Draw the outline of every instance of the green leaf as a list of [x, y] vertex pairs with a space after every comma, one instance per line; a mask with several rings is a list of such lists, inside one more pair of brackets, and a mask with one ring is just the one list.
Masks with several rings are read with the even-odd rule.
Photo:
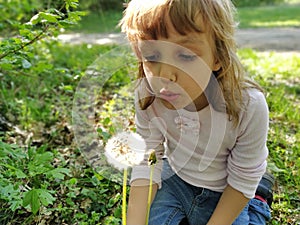
[[73, 86], [71, 85], [66, 85], [62, 88], [66, 91], [71, 91], [72, 93], [73, 89]]
[[34, 25], [35, 25], [41, 21], [40, 13], [39, 13], [35, 15], [34, 15], [27, 24]]
[[278, 173], [282, 172], [286, 172], [286, 170], [278, 168], [275, 163], [271, 162], [269, 162], [268, 165], [268, 169], [272, 171], [273, 172]]
[[0, 195], [2, 199], [4, 198], [5, 200], [12, 201], [15, 197], [20, 195], [20, 191], [17, 189], [15, 189], [14, 185], [10, 184], [5, 185], [4, 183], [4, 186], [1, 186], [0, 193]]
[[82, 11], [82, 12], [77, 11], [75, 12], [69, 12], [68, 15], [68, 19], [75, 22], [81, 20], [81, 17], [86, 15], [86, 13]]
[[33, 156], [34, 158], [29, 162], [28, 166], [29, 174], [30, 176], [34, 176], [38, 174], [42, 174], [48, 172], [48, 171], [53, 169], [53, 165], [51, 163], [53, 160], [53, 153], [49, 152], [45, 152], [41, 154], [37, 154]]
[[108, 208], [112, 208], [121, 198], [122, 197], [120, 193], [117, 193], [116, 195], [109, 199], [108, 205], [107, 203]]
[[33, 190], [31, 197], [31, 202], [30, 204], [32, 212], [35, 214], [39, 211], [40, 206], [40, 202], [38, 196], [38, 194], [36, 190]]
[[29, 205], [31, 201], [32, 191], [28, 191], [27, 193], [26, 191], [23, 201], [23, 206], [25, 207]]
[[32, 38], [32, 30], [28, 29], [20, 29], [19, 32], [21, 36], [28, 37]]
[[35, 158], [35, 161], [39, 162], [40, 164], [45, 163], [52, 162], [53, 158], [53, 153], [49, 152], [46, 152], [42, 154], [37, 154]]
[[50, 204], [54, 204], [52, 203], [56, 200], [51, 194], [48, 190], [42, 189], [33, 189], [27, 192], [26, 191], [23, 201], [23, 207], [30, 205], [31, 210], [33, 214], [35, 214], [39, 211], [41, 203], [43, 204], [41, 205], [47, 206]]
[[27, 192], [26, 193], [23, 200], [23, 206], [25, 207], [29, 205], [30, 205], [31, 210], [33, 214], [35, 214], [39, 211], [40, 205], [40, 203], [37, 189], [33, 189]]
[[64, 20], [59, 21], [59, 25], [62, 27], [64, 27], [70, 25], [75, 25], [78, 23], [68, 19], [66, 19]]
[[41, 17], [45, 20], [49, 22], [56, 23], [58, 22], [57, 18], [62, 18], [59, 16], [54, 14], [42, 12], [39, 13]]
[[59, 21], [56, 19], [61, 18], [60, 16], [50, 13], [43, 12], [39, 12], [39, 13], [33, 16], [27, 24], [30, 25], [35, 25], [44, 20], [45, 21], [52, 23], [56, 23]]
[[2, 166], [6, 168], [7, 168], [7, 169], [11, 176], [15, 174], [17, 178], [25, 178], [28, 176], [19, 169], [9, 164], [5, 163], [0, 163], [0, 166]]
[[54, 168], [56, 169], [51, 170], [46, 173], [46, 176], [50, 176], [56, 179], [59, 179], [63, 180], [65, 176], [65, 175], [70, 176], [70, 170], [66, 168]]
[[77, 8], [78, 4], [78, 0], [65, 0], [66, 6], [67, 11], [69, 11], [70, 6], [72, 8]]
[[57, 9], [53, 8], [49, 8], [49, 10], [48, 8], [46, 12], [49, 13], [57, 15], [61, 17], [64, 17], [64, 13], [61, 12]]
[[76, 178], [71, 178], [69, 181], [69, 185], [76, 185], [78, 181]]
[[18, 199], [14, 200], [13, 201], [12, 199], [11, 204], [9, 208], [14, 212], [15, 211], [22, 206], [22, 200]]
[[44, 206], [48, 206], [49, 204], [53, 204], [53, 202], [57, 199], [55, 198], [54, 198], [48, 190], [42, 189], [37, 189], [37, 191], [39, 199]]
[[27, 176], [25, 173], [18, 169], [17, 169], [15, 173], [18, 179], [19, 178], [26, 178]]

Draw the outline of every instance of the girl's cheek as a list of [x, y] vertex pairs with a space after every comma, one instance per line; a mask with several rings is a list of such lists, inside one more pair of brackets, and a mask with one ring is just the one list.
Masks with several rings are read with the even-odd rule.
[[155, 76], [155, 72], [154, 68], [152, 68], [144, 64], [143, 65], [144, 72], [146, 76], [147, 77], [151, 77]]

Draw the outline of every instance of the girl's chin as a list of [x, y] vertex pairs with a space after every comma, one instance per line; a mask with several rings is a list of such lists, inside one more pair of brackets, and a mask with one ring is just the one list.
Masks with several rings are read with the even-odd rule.
[[177, 110], [185, 108], [187, 105], [188, 104], [184, 104], [180, 102], [172, 102], [172, 103], [164, 99], [160, 99], [164, 106], [168, 109], [173, 110]]
[[204, 107], [197, 108], [197, 107], [194, 102], [190, 103], [192, 102], [186, 103], [188, 102], [180, 102], [178, 101], [170, 103], [170, 102], [163, 99], [160, 99], [162, 103], [167, 109], [174, 110], [184, 109], [191, 112], [195, 112], [200, 110], [206, 106], [208, 105], [208, 103], [204, 105], [202, 106]]

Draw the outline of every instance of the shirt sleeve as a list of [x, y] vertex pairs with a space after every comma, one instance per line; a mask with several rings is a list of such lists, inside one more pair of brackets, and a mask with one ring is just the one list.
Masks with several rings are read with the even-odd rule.
[[[158, 184], [160, 189], [161, 185], [162, 159], [164, 155], [164, 144], [163, 146], [164, 139], [163, 135], [156, 124], [157, 122], [154, 116], [150, 116], [151, 107], [150, 105], [150, 109], [142, 110], [136, 107], [136, 113], [135, 118], [136, 130], [138, 134], [140, 134], [145, 141], [147, 150], [148, 150], [154, 149], [156, 154], [157, 161], [154, 167], [153, 178], [153, 182]], [[137, 179], [150, 179], [150, 167], [148, 164], [149, 151], [146, 151], [143, 161], [138, 165], [132, 168], [131, 178], [131, 182]]]
[[240, 123], [238, 128], [239, 132], [235, 145], [228, 158], [228, 165], [227, 169], [228, 175], [227, 181], [230, 186], [243, 193], [246, 198], [253, 198], [259, 182], [266, 169], [267, 163], [268, 150], [266, 144], [269, 121], [269, 113], [267, 104], [263, 93], [251, 90], [249, 93], [249, 101], [243, 113], [241, 113]]

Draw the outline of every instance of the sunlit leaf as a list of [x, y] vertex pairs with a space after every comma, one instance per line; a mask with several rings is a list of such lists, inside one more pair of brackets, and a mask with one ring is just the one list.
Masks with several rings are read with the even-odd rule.
[[31, 67], [32, 65], [28, 60], [24, 59], [22, 61], [22, 67], [25, 69], [27, 69]]

